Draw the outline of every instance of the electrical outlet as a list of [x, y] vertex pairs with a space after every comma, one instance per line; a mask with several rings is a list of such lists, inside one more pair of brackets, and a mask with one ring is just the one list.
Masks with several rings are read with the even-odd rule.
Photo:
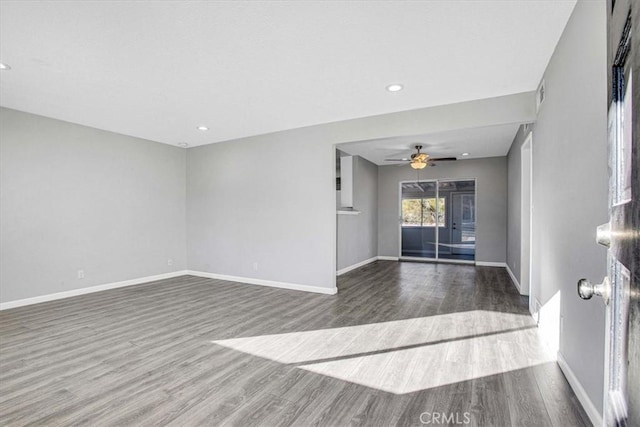
[[84, 279], [85, 277], [84, 270], [78, 270], [77, 274], [77, 278], [80, 279]]
[[170, 266], [174, 265], [173, 264], [173, 260], [172, 259], [168, 259], [167, 261], [167, 265]]
[[258, 271], [258, 264], [259, 263], [255, 262], [254, 261], [253, 266], [254, 271]]

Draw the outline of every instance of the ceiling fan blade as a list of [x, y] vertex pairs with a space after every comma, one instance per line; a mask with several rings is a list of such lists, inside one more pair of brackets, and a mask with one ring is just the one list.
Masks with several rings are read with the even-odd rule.
[[444, 157], [442, 158], [431, 158], [428, 160], [433, 161], [455, 161], [458, 159], [455, 157]]
[[410, 161], [410, 159], [404, 158], [402, 159], [385, 159], [385, 161]]

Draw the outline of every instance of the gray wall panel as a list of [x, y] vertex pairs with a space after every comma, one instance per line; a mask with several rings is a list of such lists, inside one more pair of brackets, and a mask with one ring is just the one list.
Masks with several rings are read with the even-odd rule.
[[[606, 5], [601, 1], [579, 1], [573, 13], [545, 72], [546, 96], [533, 129], [532, 145], [533, 159], [533, 215], [532, 288], [531, 297], [545, 307], [560, 298], [559, 351], [582, 385], [594, 405], [601, 411], [603, 396], [604, 334], [604, 306], [601, 300], [582, 301], [576, 294], [576, 283], [582, 276], [598, 282], [606, 273], [606, 250], [595, 243], [595, 227], [608, 221], [607, 122]], [[516, 208], [510, 214], [509, 260], [519, 257], [520, 244], [518, 214]], [[520, 177], [520, 149], [525, 137], [519, 134], [509, 154], [510, 177]], [[518, 203], [520, 186], [510, 185], [509, 196], [513, 203]], [[542, 315], [541, 325], [547, 321]]]
[[357, 215], [337, 215], [337, 269], [340, 270], [371, 258], [377, 256], [378, 234], [378, 166], [359, 156], [354, 156], [354, 210], [361, 212]]
[[[185, 150], [179, 148], [3, 108], [0, 112], [0, 180], [2, 199], [0, 205], [0, 301], [6, 302], [186, 269], [185, 210]], [[78, 270], [84, 270], [85, 279], [78, 279]], [[173, 265], [168, 266], [168, 259], [173, 259]]]

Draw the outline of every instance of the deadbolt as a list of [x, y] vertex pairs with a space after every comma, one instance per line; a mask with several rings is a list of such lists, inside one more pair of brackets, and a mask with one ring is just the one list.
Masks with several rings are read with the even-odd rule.
[[597, 227], [596, 238], [596, 242], [601, 245], [609, 248], [611, 244], [611, 227], [610, 223], [606, 223]]

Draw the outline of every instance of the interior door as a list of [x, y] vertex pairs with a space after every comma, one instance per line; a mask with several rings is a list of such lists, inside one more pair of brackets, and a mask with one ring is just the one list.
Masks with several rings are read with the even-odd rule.
[[640, 76], [638, 46], [638, 37], [640, 4], [629, 0], [608, 0], [608, 5], [609, 130], [610, 222], [597, 228], [598, 243], [608, 246], [609, 271], [602, 284], [594, 285], [582, 278], [578, 283], [578, 292], [582, 298], [587, 299], [594, 295], [602, 296], [607, 306], [607, 321], [604, 405], [604, 421], [607, 426], [640, 426], [640, 177], [639, 170], [640, 166], [639, 121], [633, 106], [640, 105], [638, 77]]

